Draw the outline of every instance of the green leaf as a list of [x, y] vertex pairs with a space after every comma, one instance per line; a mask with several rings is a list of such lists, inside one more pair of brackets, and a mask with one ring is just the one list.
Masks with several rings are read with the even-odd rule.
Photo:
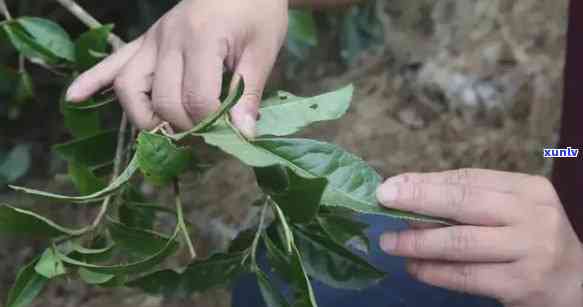
[[295, 241], [298, 249], [302, 251], [304, 266], [309, 275], [332, 287], [347, 289], [362, 289], [380, 281], [385, 277], [385, 273], [381, 272], [366, 261], [339, 244], [315, 233], [310, 231], [305, 231], [298, 227], [294, 227]]
[[64, 201], [78, 203], [90, 203], [99, 201], [110, 195], [126, 184], [136, 172], [138, 167], [137, 158], [134, 156], [125, 170], [115, 179], [104, 189], [92, 194], [83, 196], [67, 196], [46, 192], [15, 186], [10, 186], [13, 190], [37, 196], [60, 201]]
[[57, 57], [70, 61], [74, 61], [74, 46], [67, 32], [59, 25], [49, 20], [35, 17], [22, 17], [17, 19], [17, 21], [35, 41], [44, 48], [48, 50]]
[[55, 23], [49, 20], [35, 17], [22, 17], [2, 24], [3, 29], [13, 46], [23, 55], [33, 62], [52, 65], [65, 61], [74, 62], [74, 46], [65, 30]]
[[265, 193], [269, 194], [292, 223], [306, 223], [311, 221], [317, 214], [322, 196], [328, 183], [327, 178], [308, 178], [300, 176], [288, 168], [283, 167], [279, 165], [263, 168], [254, 168], [258, 183]]
[[1, 205], [0, 208], [0, 232], [15, 235], [25, 235], [39, 237], [44, 237], [53, 238], [68, 235], [75, 236], [83, 233], [86, 229], [71, 229], [61, 226], [50, 220], [35, 213], [25, 210], [5, 205]]
[[105, 180], [96, 176], [89, 168], [83, 165], [74, 162], [70, 162], [68, 167], [70, 176], [77, 189], [81, 195], [88, 195], [99, 191], [105, 188], [107, 185]]
[[291, 262], [293, 275], [292, 278], [292, 282], [294, 289], [294, 299], [295, 297], [294, 306], [318, 307], [312, 286], [304, 265], [302, 255], [299, 250], [294, 244], [293, 249], [293, 257], [291, 257]]
[[92, 248], [86, 248], [74, 242], [73, 245], [73, 250], [69, 257], [78, 260], [86, 262], [101, 262], [109, 260], [113, 255], [116, 245], [112, 243], [112, 244], [107, 245], [108, 243], [102, 238], [98, 237], [92, 244]]
[[143, 131], [138, 137], [137, 142], [137, 148], [136, 153], [140, 169], [146, 178], [157, 184], [162, 185], [167, 184], [180, 175], [190, 167], [193, 157], [191, 148], [185, 147], [177, 147], [168, 137]]
[[317, 44], [317, 40], [316, 25], [311, 12], [306, 10], [289, 10], [289, 34], [291, 38], [302, 42], [308, 45], [314, 46]]
[[[240, 77], [234, 87], [229, 93], [226, 97], [221, 104], [220, 108], [215, 112], [195, 126], [195, 127], [188, 131], [170, 136], [174, 140], [178, 141], [195, 134], [204, 132], [210, 129], [218, 120], [222, 118], [230, 111], [243, 95], [245, 87], [244, 79]], [[230, 86], [227, 84], [223, 84], [223, 90]], [[228, 80], [230, 78], [225, 78]]]
[[163, 249], [170, 243], [170, 250], [176, 250], [178, 246], [178, 242], [171, 242], [168, 237], [153, 231], [129, 227], [120, 223], [110, 220], [108, 223], [108, 230], [117, 246], [123, 248], [128, 251], [140, 255], [149, 255], [154, 254], [158, 251]]
[[115, 155], [117, 144], [117, 130], [111, 130], [103, 132], [86, 137], [78, 139], [65, 143], [56, 145], [52, 148], [60, 157], [69, 162], [79, 163], [80, 164], [89, 167], [96, 167], [113, 161]]
[[85, 138], [93, 136], [101, 132], [101, 124], [100, 119], [99, 112], [95, 110], [81, 110], [74, 108], [70, 107], [70, 104], [63, 101], [62, 104], [62, 111], [64, 118], [64, 123], [66, 128], [68, 128], [72, 135], [76, 138]]
[[31, 146], [29, 145], [21, 144], [14, 147], [3, 160], [0, 160], [0, 182], [12, 183], [24, 176], [30, 168], [31, 164], [31, 153], [30, 155]]
[[200, 134], [208, 144], [219, 147], [224, 151], [236, 157], [244, 163], [254, 167], [265, 167], [279, 164], [290, 168], [299, 175], [309, 178], [325, 177], [329, 182], [322, 199], [322, 206], [341, 207], [361, 213], [387, 216], [402, 219], [448, 224], [449, 222], [425, 216], [382, 207], [378, 205], [375, 194], [376, 188], [381, 184], [381, 177], [361, 159], [347, 152], [335, 145], [323, 142], [305, 139], [261, 138], [251, 142], [239, 135], [229, 123], [223, 121], [214, 126], [209, 132]]
[[291, 255], [287, 254], [279, 247], [273, 241], [269, 235], [265, 234], [262, 237], [266, 248], [266, 252], [269, 263], [272, 267], [284, 280], [288, 281], [292, 278]]
[[306, 126], [316, 122], [332, 120], [338, 119], [344, 115], [349, 108], [353, 93], [354, 87], [351, 85], [335, 91], [314, 97], [298, 97], [286, 92], [280, 92], [276, 95], [262, 102], [262, 106], [259, 111], [260, 115], [260, 119], [257, 123], [257, 136], [273, 135], [278, 136], [284, 136], [296, 133]]
[[219, 287], [228, 286], [234, 279], [247, 270], [243, 263], [245, 253], [234, 253], [232, 254], [216, 254], [207, 259], [192, 261], [181, 274], [171, 270], [163, 270], [152, 273], [132, 281], [127, 284], [128, 287], [133, 287], [141, 289], [147, 293], [152, 295], [181, 296], [186, 296], [194, 292], [203, 292], [209, 289]]
[[304, 10], [290, 10], [288, 20], [289, 20], [287, 44], [286, 45], [288, 51], [297, 58], [306, 58], [308, 49], [317, 45], [317, 28], [313, 17], [312, 12]]
[[280, 228], [278, 227], [280, 231], [282, 239], [285, 244], [285, 247], [288, 254], [292, 254], [292, 248], [294, 244], [294, 239], [292, 231], [290, 226], [284, 213], [279, 207], [277, 203], [271, 202], [273, 208], [274, 208], [277, 218], [279, 221]]
[[186, 296], [182, 289], [180, 289], [181, 278], [182, 278], [181, 274], [169, 269], [154, 272], [131, 281], [125, 284], [126, 287], [137, 288], [150, 295], [158, 295], [167, 297], [178, 296]]
[[56, 251], [60, 259], [67, 264], [87, 269], [94, 272], [106, 274], [120, 275], [130, 273], [136, 273], [148, 271], [155, 267], [176, 251], [176, 243], [175, 241], [179, 233], [179, 229], [177, 226], [173, 234], [162, 248], [147, 256], [139, 260], [130, 263], [114, 265], [100, 265], [77, 260], [66, 255], [57, 250]]
[[276, 289], [271, 281], [270, 281], [265, 273], [258, 269], [255, 273], [261, 294], [267, 307], [289, 307], [290, 305], [286, 300], [282, 294]]
[[82, 280], [88, 284], [98, 285], [99, 284], [103, 284], [108, 282], [112, 280], [115, 276], [116, 275], [106, 274], [91, 271], [84, 268], [80, 268], [78, 271], [79, 276]]
[[36, 297], [40, 294], [49, 280], [36, 272], [35, 267], [38, 259], [36, 259], [24, 267], [20, 269], [15, 282], [13, 286], [8, 294], [8, 298], [6, 302], [6, 307], [22, 307], [29, 306]]
[[108, 37], [113, 29], [113, 25], [107, 25], [92, 29], [81, 35], [75, 43], [75, 56], [77, 67], [81, 72], [91, 68], [103, 59], [96, 57], [95, 54], [102, 54], [107, 51], [108, 43]]
[[48, 247], [45, 251], [38, 262], [35, 267], [35, 271], [39, 274], [49, 279], [51, 279], [66, 274], [67, 272], [63, 263], [57, 254], [53, 247]]
[[257, 231], [257, 228], [251, 228], [242, 231], [238, 233], [236, 237], [230, 242], [228, 250], [229, 253], [241, 252], [246, 250], [251, 247]]
[[124, 203], [120, 205], [118, 210], [119, 218], [121, 223], [130, 227], [136, 228], [149, 229], [153, 229], [154, 225], [155, 216], [156, 210], [144, 210], [144, 208], [136, 205], [138, 204], [128, 202], [124, 202]]
[[34, 88], [32, 79], [30, 75], [27, 71], [20, 71], [18, 74], [18, 83], [14, 99], [17, 102], [22, 103], [30, 101], [34, 99]]
[[320, 214], [317, 219], [319, 224], [324, 232], [327, 234], [330, 239], [343, 246], [350, 245], [368, 254], [370, 247], [370, 243], [365, 231], [369, 225], [343, 216], [330, 214]]

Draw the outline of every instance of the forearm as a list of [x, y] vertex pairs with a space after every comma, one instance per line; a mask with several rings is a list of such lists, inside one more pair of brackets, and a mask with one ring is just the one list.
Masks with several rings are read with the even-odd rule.
[[310, 8], [315, 9], [330, 8], [346, 6], [366, 1], [364, 0], [289, 0], [289, 4], [291, 8]]

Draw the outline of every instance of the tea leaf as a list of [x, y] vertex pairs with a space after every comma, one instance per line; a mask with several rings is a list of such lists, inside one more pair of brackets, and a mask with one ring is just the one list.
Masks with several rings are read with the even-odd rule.
[[335, 91], [314, 97], [298, 97], [286, 92], [280, 92], [272, 97], [262, 102], [262, 106], [259, 111], [260, 115], [260, 119], [257, 123], [257, 136], [273, 135], [276, 136], [284, 136], [292, 134], [313, 123], [323, 121], [334, 120], [339, 118], [345, 114], [350, 105], [354, 89], [351, 85]]
[[[128, 251], [140, 255], [151, 255], [162, 249], [169, 243], [170, 238], [158, 233], [152, 231], [129, 227], [120, 223], [110, 220], [108, 223], [108, 230], [117, 246], [123, 248]], [[178, 246], [177, 242], [173, 241], [170, 248], [175, 250]]]
[[75, 162], [90, 167], [99, 166], [112, 161], [115, 155], [117, 143], [117, 130], [108, 130], [100, 133], [61, 144], [55, 145], [52, 148], [60, 157], [69, 162]]
[[207, 259], [194, 261], [187, 266], [182, 273], [178, 273], [172, 270], [162, 270], [147, 275], [130, 282], [125, 286], [139, 288], [150, 294], [157, 295], [174, 295], [185, 296], [195, 292], [203, 292], [212, 288], [227, 286], [241, 274], [248, 269], [243, 265], [244, 253], [234, 253], [232, 254], [216, 254]]
[[146, 178], [159, 185], [165, 185], [188, 169], [193, 159], [192, 150], [187, 147], [177, 147], [168, 137], [142, 131], [138, 137], [136, 153], [140, 169], [144, 174]]
[[347, 152], [333, 144], [307, 139], [262, 138], [250, 142], [238, 134], [228, 122], [223, 121], [218, 123], [208, 132], [200, 134], [208, 144], [219, 147], [224, 151], [234, 156], [246, 164], [255, 167], [265, 167], [279, 164], [288, 167], [301, 176], [312, 178], [323, 177], [327, 179], [329, 183], [322, 198], [322, 206], [342, 207], [361, 213], [389, 216], [395, 218], [449, 224], [448, 222], [425, 216], [382, 207], [378, 205], [375, 194], [376, 188], [381, 184], [381, 177], [361, 159]]
[[[303, 261], [305, 268], [309, 275], [333, 287], [347, 289], [362, 289], [380, 281], [385, 277], [385, 273], [380, 271], [371, 265], [365, 260], [354, 254], [341, 245], [324, 237], [309, 231], [304, 231], [302, 228], [294, 227], [294, 232], [297, 248], [302, 251]], [[321, 256], [326, 254], [326, 258]]]
[[67, 264], [87, 269], [94, 272], [105, 274], [114, 274], [114, 275], [130, 273], [138, 273], [150, 270], [176, 251], [176, 238], [179, 232], [179, 228], [177, 227], [173, 234], [161, 249], [156, 251], [148, 256], [137, 261], [125, 264], [111, 265], [99, 265], [74, 259], [64, 254], [57, 250], [56, 251], [60, 259]]
[[22, 307], [29, 306], [32, 302], [41, 292], [49, 280], [36, 272], [35, 267], [38, 259], [36, 259], [32, 262], [20, 269], [15, 282], [9, 293], [6, 303], [6, 307]]
[[22, 17], [2, 24], [4, 30], [12, 44], [19, 52], [34, 62], [38, 62], [46, 64], [56, 64], [62, 61], [74, 62], [74, 46], [67, 32], [57, 24], [49, 20], [35, 17]]
[[270, 281], [265, 273], [258, 269], [255, 273], [259, 287], [261, 293], [266, 305], [269, 307], [289, 307], [290, 305], [283, 296], [274, 286], [272, 282]]
[[8, 186], [13, 189], [13, 190], [37, 196], [60, 201], [68, 201], [76, 203], [90, 203], [99, 201], [111, 194], [115, 192], [129, 181], [133, 175], [134, 175], [138, 168], [137, 158], [135, 156], [121, 175], [113, 180], [105, 189], [89, 195], [81, 196], [67, 196], [46, 192], [15, 186]]
[[83, 233], [86, 229], [71, 229], [61, 226], [50, 220], [35, 213], [25, 210], [5, 205], [1, 205], [0, 208], [0, 232], [15, 235], [28, 235], [38, 237], [45, 237], [52, 238], [67, 235], [75, 236]]
[[99, 54], [106, 52], [108, 44], [107, 38], [113, 29], [113, 25], [107, 25], [89, 30], [80, 36], [75, 43], [75, 60], [78, 70], [83, 71], [91, 68], [103, 59], [95, 56], [96, 53]]
[[[271, 196], [291, 222], [296, 223], [306, 223], [312, 220], [318, 212], [322, 196], [328, 183], [327, 178], [306, 178], [298, 175], [289, 169], [277, 165], [264, 168], [255, 168], [255, 173], [259, 184], [265, 192]], [[276, 181], [278, 186], [272, 186]], [[287, 185], [283, 186], [286, 181]]]
[[54, 247], [50, 247], [45, 250], [35, 267], [35, 271], [39, 274], [49, 279], [51, 279], [66, 274], [67, 272], [63, 263], [57, 255]]
[[355, 220], [337, 215], [327, 214], [322, 214], [318, 216], [318, 222], [322, 229], [328, 236], [331, 239], [342, 246], [351, 245], [367, 254], [370, 248], [370, 243], [365, 231], [369, 225]]

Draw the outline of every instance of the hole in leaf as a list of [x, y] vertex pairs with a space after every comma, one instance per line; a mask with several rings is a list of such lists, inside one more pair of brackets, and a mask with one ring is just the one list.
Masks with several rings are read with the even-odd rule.
[[287, 100], [288, 98], [288, 96], [286, 95], [281, 94], [280, 96], [279, 94], [279, 99], [282, 100]]
[[309, 106], [311, 107], [310, 108], [314, 110], [318, 109], [318, 105], [317, 104], [313, 104]]

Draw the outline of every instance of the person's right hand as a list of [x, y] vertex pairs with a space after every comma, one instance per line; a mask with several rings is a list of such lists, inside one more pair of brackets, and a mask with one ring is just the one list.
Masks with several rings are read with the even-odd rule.
[[112, 83], [120, 102], [132, 122], [140, 129], [152, 129], [164, 121], [170, 123], [176, 130], [187, 130], [219, 108], [222, 76], [224, 67], [243, 77], [245, 84], [245, 91], [241, 99], [231, 112], [233, 124], [246, 136], [254, 137], [257, 114], [264, 86], [286, 35], [288, 0], [248, 0], [242, 1], [220, 0], [184, 0], [164, 16], [143, 35], [77, 78], [69, 88], [66, 99], [71, 102], [81, 102]]

